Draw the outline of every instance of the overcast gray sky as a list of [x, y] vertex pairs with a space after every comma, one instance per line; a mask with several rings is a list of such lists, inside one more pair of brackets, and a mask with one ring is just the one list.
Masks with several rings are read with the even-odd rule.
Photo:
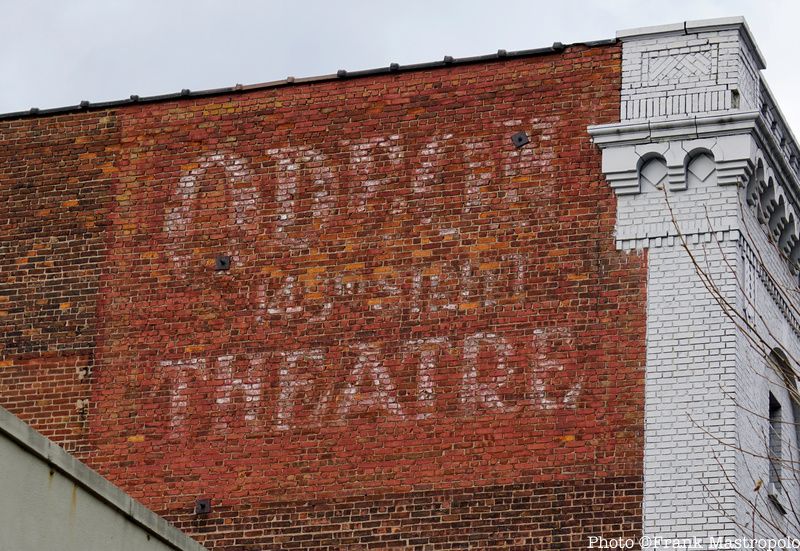
[[468, 0], [405, 0], [394, 2], [371, 0], [116, 0], [0, 0], [3, 27], [0, 36], [0, 112], [78, 104], [82, 100], [96, 101], [127, 98], [131, 94], [148, 95], [262, 82], [293, 76], [328, 74], [341, 68], [353, 70], [442, 59], [445, 54], [457, 57], [548, 46], [557, 41], [565, 43], [610, 38], [620, 29], [698, 19], [744, 14], [769, 65], [765, 75], [796, 135], [800, 133], [800, 96], [796, 92], [800, 78], [796, 60], [800, 2], [785, 0], [661, 0], [657, 1], [609, 0], [490, 1]]

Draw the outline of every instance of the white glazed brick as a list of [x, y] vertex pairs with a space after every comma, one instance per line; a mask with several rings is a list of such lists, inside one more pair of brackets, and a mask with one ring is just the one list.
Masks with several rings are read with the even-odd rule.
[[[743, 536], [777, 537], [787, 534], [797, 536], [797, 521], [792, 512], [782, 515], [767, 497], [766, 483], [769, 479], [769, 462], [765, 457], [768, 429], [768, 398], [770, 391], [781, 401], [784, 414], [791, 415], [791, 403], [780, 376], [769, 367], [765, 357], [774, 346], [782, 349], [795, 367], [800, 356], [797, 279], [790, 271], [749, 208], [743, 208], [739, 268], [741, 279], [737, 298], [752, 328], [749, 339], [743, 329], [737, 342], [737, 450], [736, 481], [742, 494], [737, 504], [736, 524]], [[800, 509], [800, 482], [795, 467], [795, 474], [784, 477], [785, 491], [784, 507]], [[786, 430], [784, 434], [787, 449], [793, 450], [793, 460], [798, 462], [797, 452], [798, 442], [794, 430]], [[760, 490], [754, 491], [760, 479], [764, 484]], [[753, 285], [745, 284], [752, 277]], [[785, 429], [792, 429], [792, 425], [785, 425]]]
[[[645, 185], [640, 176], [638, 189], [627, 181], [629, 168], [618, 154], [637, 156], [640, 148], [623, 144], [603, 162], [618, 190], [616, 238], [620, 250], [648, 250], [647, 351], [645, 382], [645, 428], [643, 529], [645, 535], [678, 538], [800, 536], [795, 526], [766, 498], [769, 466], [766, 451], [770, 391], [789, 402], [782, 379], [764, 360], [769, 350], [779, 345], [793, 361], [800, 360], [800, 290], [798, 280], [743, 200], [745, 191], [735, 186], [720, 186], [715, 177], [683, 187], [678, 180], [669, 187]], [[669, 25], [651, 34], [624, 33], [621, 121], [680, 120], [737, 110], [759, 111], [764, 94], [758, 70], [762, 62], [742, 27], [685, 34]], [[670, 155], [693, 150], [690, 138], [659, 144], [671, 170]], [[714, 152], [718, 174], [724, 163], [741, 157], [748, 147], [735, 150], [723, 144]], [[785, 481], [787, 505], [800, 513], [800, 479]], [[780, 142], [781, 125], [771, 125], [769, 117], [778, 116], [771, 109], [764, 117]], [[786, 445], [798, 449], [798, 437], [793, 430]], [[641, 152], [652, 154], [653, 144], [642, 146]]]
[[618, 197], [616, 236], [617, 241], [633, 239], [637, 237], [663, 237], [676, 235], [679, 229], [682, 233], [691, 234], [703, 233], [709, 235], [714, 231], [723, 231], [738, 227], [738, 218], [739, 212], [736, 187], [720, 187], [713, 176], [692, 189], [690, 193], [666, 193], [662, 190], [643, 185], [640, 193]]
[[[623, 43], [623, 78], [620, 114], [623, 120], [659, 119], [717, 112], [732, 109], [732, 89], [740, 94], [740, 106], [753, 108], [757, 101], [753, 80], [755, 73], [746, 69], [753, 66], [752, 57], [741, 44], [741, 37], [737, 28], [717, 31], [658, 37], [646, 40], [627, 41]], [[685, 95], [684, 101], [672, 101], [674, 95]]]
[[[649, 238], [675, 236], [679, 232], [692, 235], [703, 234], [709, 237], [715, 232], [738, 228], [739, 210], [736, 187], [718, 185], [716, 172], [703, 181], [693, 181], [691, 190], [687, 193], [681, 192], [669, 192], [641, 182], [639, 193], [619, 196], [617, 206], [616, 240], [621, 241], [645, 237]], [[699, 145], [707, 145], [704, 141], [677, 142], [674, 147], [683, 154], [680, 159], [684, 158], [686, 152]]]
[[708, 291], [695, 267], [695, 263], [711, 266], [711, 275], [724, 296], [735, 300], [735, 273], [723, 268], [727, 255], [735, 262], [738, 243], [733, 240], [687, 243], [692, 259], [679, 238], [673, 246], [650, 249], [648, 253], [647, 364], [646, 382], [643, 527], [645, 535], [673, 538], [689, 538], [705, 532], [709, 524], [720, 526], [718, 534], [732, 537], [736, 532], [725, 520], [734, 515], [736, 502], [734, 488], [728, 484], [720, 465], [731, 472], [735, 470], [735, 454], [731, 446], [719, 446], [719, 440], [732, 444], [735, 440], [735, 405], [732, 398], [735, 388], [735, 326]]
[[[643, 220], [667, 217], [663, 190], [645, 207], [636, 199], [648, 193], [619, 197], [618, 218], [629, 225], [617, 228], [633, 238], [617, 241], [621, 249], [648, 248], [647, 352], [646, 384], [643, 527], [645, 534], [673, 538], [708, 537], [775, 537], [798, 534], [795, 526], [766, 498], [769, 464], [765, 456], [769, 391], [777, 395], [783, 384], [764, 359], [771, 347], [779, 346], [791, 359], [800, 360], [800, 318], [800, 309], [797, 275], [793, 275], [744, 200], [744, 192], [734, 187], [711, 186], [669, 194], [674, 219], [673, 228], [680, 228], [680, 236], [654, 237], [664, 223], [648, 224]], [[690, 207], [698, 199], [724, 207], [725, 215], [712, 220], [736, 228], [721, 232], [708, 217], [697, 223], [697, 211]], [[741, 320], [720, 308], [720, 300], [736, 307], [750, 322], [764, 345], [756, 346], [748, 339]], [[786, 481], [786, 499], [800, 509], [800, 481]], [[775, 300], [775, 288], [783, 289], [784, 309]], [[797, 451], [798, 441], [792, 436], [786, 444]], [[765, 483], [759, 492], [752, 491], [759, 479]], [[702, 278], [707, 275], [713, 283], [713, 292]], [[694, 224], [694, 233], [683, 229]]]
[[[639, 194], [618, 196], [617, 241], [621, 249], [648, 247], [647, 353], [646, 371], [643, 530], [645, 535], [673, 538], [687, 538], [708, 533], [708, 526], [716, 526], [713, 536], [735, 536], [735, 526], [727, 520], [736, 514], [736, 493], [725, 474], [736, 470], [736, 457], [732, 445], [735, 441], [736, 327], [704, 284], [698, 269], [711, 275], [720, 293], [733, 303], [736, 298], [736, 272], [729, 265], [736, 265], [739, 237], [737, 188], [730, 186], [719, 186], [714, 176], [684, 191], [671, 192], [645, 185]], [[719, 446], [720, 439], [729, 446]]]

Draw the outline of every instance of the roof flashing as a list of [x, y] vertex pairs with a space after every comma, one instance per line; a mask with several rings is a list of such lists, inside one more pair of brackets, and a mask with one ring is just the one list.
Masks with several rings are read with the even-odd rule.
[[384, 67], [352, 71], [341, 69], [335, 73], [308, 77], [288, 77], [284, 79], [248, 85], [237, 84], [233, 86], [195, 91], [184, 89], [179, 92], [145, 96], [133, 95], [125, 99], [94, 102], [83, 101], [79, 104], [49, 108], [33, 108], [14, 112], [0, 113], [0, 120], [48, 116], [114, 108], [132, 104], [151, 103], [166, 101], [240, 93], [294, 85], [332, 81], [350, 80], [365, 77], [435, 69], [461, 65], [559, 53], [569, 47], [582, 46], [590, 48], [615, 44], [617, 39], [598, 40], [565, 44], [556, 41], [552, 46], [540, 48], [514, 51], [499, 50], [491, 54], [457, 58], [446, 56], [438, 61], [401, 65], [393, 63]]

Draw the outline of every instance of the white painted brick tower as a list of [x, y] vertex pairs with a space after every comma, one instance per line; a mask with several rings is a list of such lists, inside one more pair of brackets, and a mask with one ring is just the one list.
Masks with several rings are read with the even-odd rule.
[[644, 536], [671, 538], [770, 538], [800, 535], [800, 460], [798, 456], [796, 372], [800, 355], [800, 300], [798, 282], [800, 263], [800, 150], [760, 73], [765, 63], [743, 18], [731, 18], [629, 30], [617, 34], [623, 45], [620, 123], [588, 128], [596, 144], [603, 150], [603, 171], [618, 196], [616, 238], [618, 248], [648, 255], [647, 342], [643, 528]]

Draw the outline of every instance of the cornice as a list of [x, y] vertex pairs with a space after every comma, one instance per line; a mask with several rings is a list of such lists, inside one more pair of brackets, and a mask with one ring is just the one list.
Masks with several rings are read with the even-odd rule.
[[589, 126], [587, 130], [592, 137], [593, 142], [601, 149], [626, 145], [634, 145], [677, 140], [688, 140], [739, 134], [753, 131], [761, 118], [760, 113], [755, 111], [713, 115], [662, 121], [635, 122], [631, 123], [624, 122]]
[[[786, 261], [791, 272], [796, 274], [800, 269], [800, 184], [794, 161], [790, 156], [784, 130], [776, 127], [776, 119], [768, 120], [763, 111], [746, 111], [661, 121], [609, 124], [589, 127], [588, 131], [594, 142], [602, 151], [602, 169], [610, 186], [618, 196], [633, 196], [652, 189], [654, 173], [664, 193], [680, 193], [684, 197], [681, 201], [702, 201], [702, 194], [693, 199], [689, 176], [694, 162], [700, 156], [705, 156], [706, 173], [716, 171], [714, 180], [718, 186], [736, 186], [744, 190], [744, 198], [771, 241]], [[629, 215], [626, 220], [638, 219], [635, 225], [618, 230], [622, 236], [636, 238], [668, 235], [660, 223], [655, 224], [657, 230], [654, 234], [647, 221]], [[691, 231], [700, 231], [694, 226], [703, 225], [704, 220], [684, 219], [679, 222]], [[729, 204], [741, 195], [722, 195]], [[634, 203], [624, 208], [636, 208]], [[661, 168], [653, 169], [651, 162]], [[649, 182], [643, 190], [643, 182]]]
[[[589, 126], [587, 130], [593, 141], [603, 152], [603, 169], [612, 188], [619, 194], [639, 193], [638, 172], [640, 160], [650, 153], [661, 153], [664, 149], [655, 144], [680, 144], [678, 156], [690, 153], [694, 146], [703, 147], [695, 140], [741, 136], [751, 136], [775, 171], [778, 182], [796, 211], [800, 212], [800, 173], [796, 168], [799, 160], [789, 155], [787, 148], [794, 143], [787, 143], [787, 137], [781, 138], [787, 131], [777, 126], [780, 121], [777, 117], [768, 120], [763, 111], [747, 111], [660, 121], [614, 123]], [[743, 142], [732, 148], [722, 148], [717, 141], [713, 147], [721, 185], [732, 184], [745, 185], [756, 162], [755, 150], [747, 148]], [[670, 190], [684, 189], [683, 170], [686, 164], [686, 158], [666, 158], [670, 179]]]

